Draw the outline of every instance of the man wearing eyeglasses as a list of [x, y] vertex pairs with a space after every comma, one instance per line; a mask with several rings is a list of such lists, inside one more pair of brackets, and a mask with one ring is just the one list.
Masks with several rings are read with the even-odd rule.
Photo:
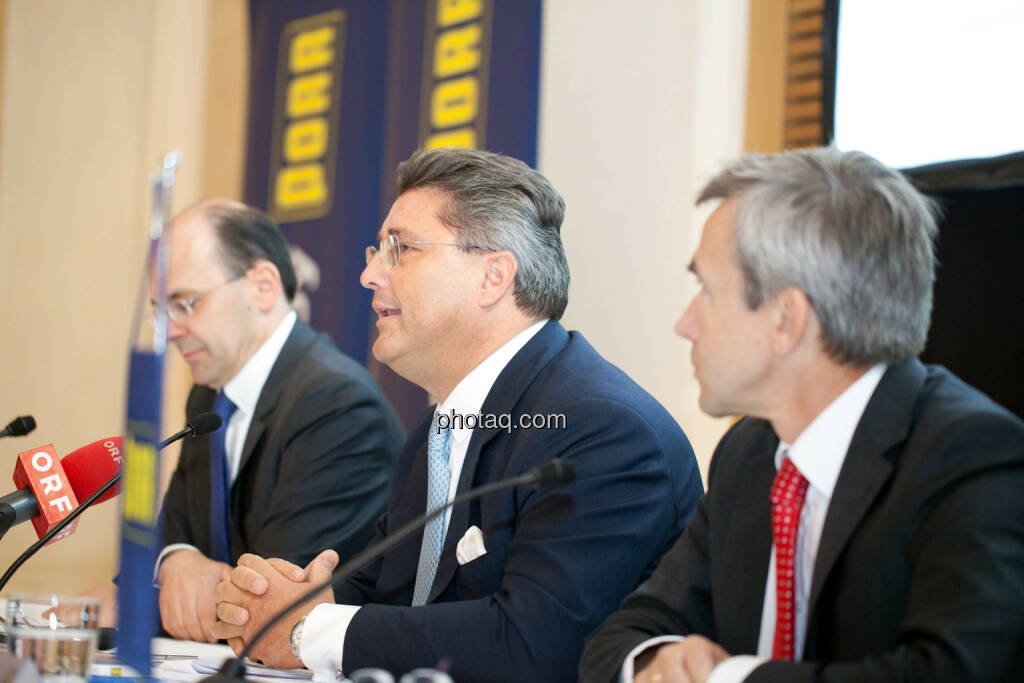
[[159, 602], [163, 628], [175, 637], [213, 642], [214, 588], [243, 552], [282, 557], [304, 564], [326, 546], [347, 558], [362, 549], [373, 535], [373, 524], [388, 498], [394, 457], [404, 438], [396, 415], [367, 371], [298, 319], [290, 304], [296, 289], [296, 279], [285, 239], [269, 216], [255, 209], [227, 200], [208, 200], [185, 211], [173, 221], [168, 276], [168, 336], [188, 364], [195, 382], [185, 410], [188, 417], [211, 409], [221, 414], [225, 426], [210, 436], [185, 442], [164, 502], [163, 519], [166, 546], [158, 563]]
[[[472, 488], [520, 474], [557, 456], [576, 465], [575, 480], [559, 488], [516, 487], [452, 508], [355, 575], [289, 614], [250, 655], [271, 664], [334, 672], [373, 666], [400, 673], [419, 667], [446, 666], [455, 680], [572, 681], [585, 636], [648, 574], [686, 524], [702, 490], [694, 455], [680, 428], [660, 404], [596, 352], [578, 332], [568, 332], [557, 322], [567, 303], [569, 273], [559, 233], [565, 205], [547, 179], [518, 160], [473, 150], [436, 150], [415, 155], [399, 167], [398, 196], [378, 235], [379, 245], [369, 248], [361, 283], [373, 291], [372, 305], [378, 316], [374, 356], [439, 399], [399, 455], [394, 492], [374, 540], [387, 539], [405, 523]], [[237, 649], [310, 583], [325, 578], [338, 559], [328, 551], [304, 570], [248, 555], [218, 589], [218, 622], [213, 631]], [[538, 424], [536, 416], [563, 417]]]

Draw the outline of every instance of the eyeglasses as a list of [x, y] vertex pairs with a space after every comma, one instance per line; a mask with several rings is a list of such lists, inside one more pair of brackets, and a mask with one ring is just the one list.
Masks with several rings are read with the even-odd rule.
[[473, 250], [494, 251], [491, 248], [453, 243], [429, 241], [400, 241], [395, 234], [391, 233], [380, 241], [379, 247], [371, 246], [366, 247], [365, 255], [367, 266], [379, 252], [385, 264], [390, 269], [396, 267], [400, 261], [401, 246], [406, 245], [417, 245], [422, 244], [458, 247], [464, 249]]
[[[245, 273], [241, 273], [193, 297], [185, 298], [177, 298], [168, 302], [167, 307], [168, 318], [176, 324], [183, 324], [193, 317], [195, 304], [201, 299], [211, 294], [215, 291], [227, 285], [244, 277]], [[155, 307], [151, 306], [150, 311], [150, 316], [155, 317], [156, 312]]]

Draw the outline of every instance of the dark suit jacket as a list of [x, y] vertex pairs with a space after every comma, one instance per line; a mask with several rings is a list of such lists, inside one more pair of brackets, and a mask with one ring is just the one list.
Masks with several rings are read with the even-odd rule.
[[[520, 415], [565, 415], [565, 429], [475, 429], [469, 444], [457, 491], [519, 474], [558, 455], [576, 465], [576, 480], [560, 488], [537, 490], [521, 487], [499, 492], [453, 509], [437, 574], [427, 606], [410, 608], [422, 534], [415, 534], [335, 590], [337, 603], [364, 605], [351, 622], [344, 642], [343, 663], [346, 671], [374, 665], [397, 673], [449, 659], [451, 675], [458, 681], [573, 681], [584, 638], [651, 570], [685, 526], [703, 489], [692, 449], [678, 425], [660, 405], [619, 370], [601, 358], [579, 333], [568, 333], [557, 323], [549, 322], [520, 350], [499, 376], [482, 406], [482, 414], [510, 415], [516, 425]], [[426, 510], [426, 442], [432, 410], [398, 457], [393, 495], [378, 530], [378, 541]], [[472, 524], [482, 529], [487, 553], [459, 567], [454, 548]]]
[[[770, 662], [755, 669], [748, 681], [1024, 681], [1024, 458], [1024, 424], [943, 369], [911, 360], [889, 368], [872, 396], [855, 431], [827, 513], [812, 580], [805, 652], [801, 663]], [[667, 634], [703, 634], [733, 654], [756, 653], [771, 544], [770, 495], [778, 439], [766, 421], [744, 418], [720, 441], [711, 466], [709, 489], [685, 533], [654, 573], [588, 640], [579, 672], [585, 681], [615, 681], [627, 652], [649, 637]]]
[[[247, 552], [267, 557], [282, 557], [304, 566], [321, 550], [331, 546], [345, 559], [362, 549], [373, 536], [374, 523], [388, 499], [395, 455], [404, 437], [397, 416], [365, 368], [339, 352], [325, 335], [318, 335], [303, 322], [297, 321], [264, 385], [244, 443], [238, 473], [230, 493], [229, 525], [232, 561]], [[184, 440], [181, 455], [164, 500], [163, 517], [165, 543], [190, 543], [209, 557], [209, 437]], [[196, 385], [188, 398], [186, 417], [210, 410], [215, 391]]]

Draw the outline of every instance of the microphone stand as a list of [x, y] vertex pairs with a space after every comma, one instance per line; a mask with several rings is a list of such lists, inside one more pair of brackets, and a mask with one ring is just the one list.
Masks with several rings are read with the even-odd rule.
[[14, 508], [10, 505], [6, 503], [0, 503], [0, 539], [4, 536], [14, 524], [17, 516]]
[[[21, 554], [0, 578], [0, 590], [2, 590], [16, 571], [39, 550], [63, 530], [120, 480], [122, 472], [114, 475], [67, 516], [55, 525]], [[203, 413], [196, 417], [186, 427], [158, 444], [157, 449], [161, 450], [171, 444], [189, 435], [198, 436], [220, 428], [221, 420], [215, 413]], [[14, 512], [10, 505], [0, 505], [0, 537], [9, 527], [5, 507]], [[214, 425], [210, 415], [217, 418]], [[7, 528], [2, 527], [2, 522], [7, 522]], [[9, 520], [13, 523], [13, 517]]]
[[217, 674], [202, 679], [202, 683], [226, 683], [244, 680], [245, 665], [243, 661], [252, 650], [253, 646], [260, 640], [290, 612], [312, 598], [322, 590], [340, 582], [402, 541], [429, 521], [449, 508], [493, 492], [526, 484], [532, 484], [539, 487], [560, 485], [572, 480], [575, 467], [569, 462], [555, 458], [521, 475], [477, 487], [455, 497], [449, 502], [413, 519], [379, 543], [366, 549], [333, 571], [329, 579], [312, 587], [282, 609], [257, 631], [238, 657], [226, 660]]
[[2, 590], [16, 571], [43, 546], [49, 542], [98, 499], [118, 482], [121, 476], [120, 471], [105, 483], [66, 517], [48, 531], [15, 560], [0, 579], [0, 590]]

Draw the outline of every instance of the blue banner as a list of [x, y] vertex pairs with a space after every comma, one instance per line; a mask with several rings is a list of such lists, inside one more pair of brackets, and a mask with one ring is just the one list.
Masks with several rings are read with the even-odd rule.
[[423, 391], [376, 364], [368, 352], [376, 331], [370, 308], [371, 294], [359, 285], [366, 245], [371, 244], [394, 198], [395, 167], [419, 147], [474, 147], [505, 153], [535, 166], [536, 156], [541, 0], [312, 0], [286, 3], [269, 0], [251, 0], [250, 80], [245, 201], [270, 212], [299, 253], [295, 258], [301, 286], [310, 303], [310, 323], [329, 333], [344, 352], [367, 363], [409, 428], [419, 420], [427, 403]]
[[164, 357], [167, 341], [167, 293], [166, 289], [169, 244], [166, 235], [171, 213], [171, 199], [180, 152], [165, 154], [159, 173], [154, 177], [149, 232], [150, 242], [136, 302], [129, 365], [123, 466], [121, 484], [121, 561], [118, 579], [118, 658], [144, 676], [149, 676], [151, 665], [151, 640], [160, 630], [157, 595], [153, 582], [154, 566], [163, 543], [159, 514], [160, 455], [158, 446], [160, 437]]
[[162, 542], [159, 524], [158, 488], [160, 467], [157, 446], [159, 442], [163, 367], [163, 353], [137, 350], [131, 353], [130, 362], [126, 432], [124, 440], [125, 452], [122, 479], [122, 497], [121, 562], [118, 580], [119, 617], [118, 658], [143, 675], [149, 675], [151, 659], [151, 638], [158, 632], [159, 622], [156, 591], [153, 585], [153, 571]]

